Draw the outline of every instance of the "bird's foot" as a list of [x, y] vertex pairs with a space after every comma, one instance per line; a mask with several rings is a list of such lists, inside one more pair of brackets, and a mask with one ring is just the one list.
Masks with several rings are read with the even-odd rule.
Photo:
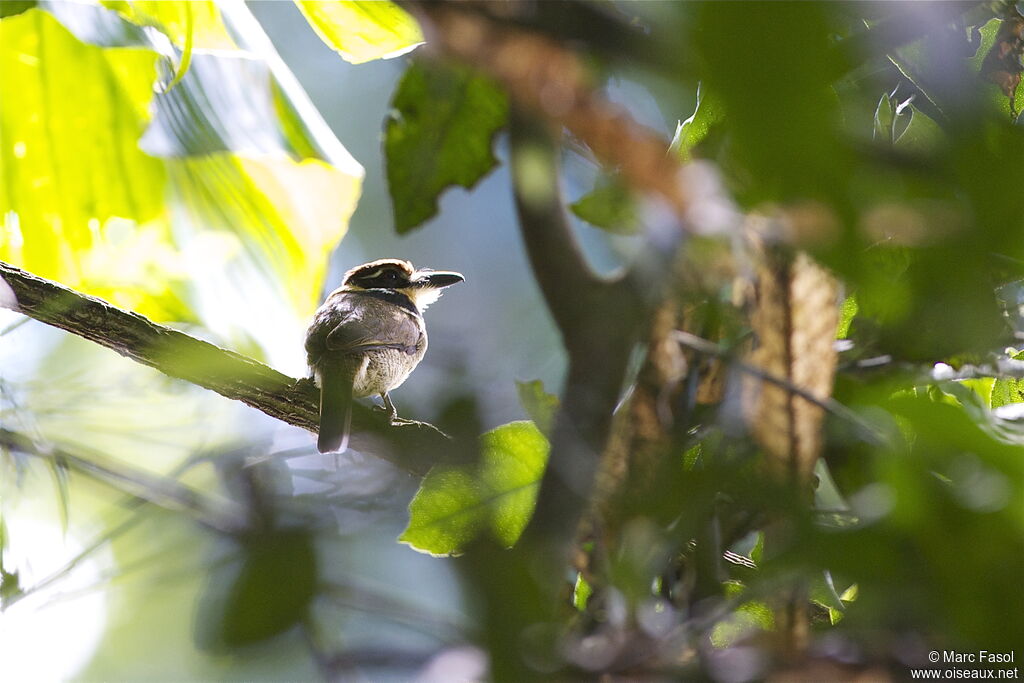
[[427, 423], [411, 419], [402, 418], [395, 415], [390, 417], [390, 423], [392, 426], [411, 425], [415, 425], [422, 426], [429, 423]]

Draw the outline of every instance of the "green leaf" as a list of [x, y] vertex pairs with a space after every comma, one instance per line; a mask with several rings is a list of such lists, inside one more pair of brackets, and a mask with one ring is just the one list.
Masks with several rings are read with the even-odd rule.
[[894, 117], [892, 98], [888, 92], [881, 96], [875, 110], [874, 119], [873, 138], [893, 142], [891, 135], [892, 125]]
[[756, 540], [753, 547], [750, 552], [750, 557], [752, 561], [759, 565], [762, 563], [764, 550], [765, 534], [762, 530], [757, 533]]
[[[715, 648], [729, 647], [756, 630], [770, 631], [774, 629], [774, 613], [770, 606], [762, 601], [748, 601], [743, 603], [730, 615], [716, 623], [710, 635], [710, 639]], [[746, 589], [741, 583], [733, 581], [723, 582], [723, 591], [726, 597], [735, 598], [743, 594]]]
[[228, 32], [215, 2], [211, 0], [102, 0], [102, 5], [117, 12], [133, 23], [142, 26], [151, 26], [161, 31], [178, 47], [183, 48], [190, 43], [194, 49], [211, 50], [238, 50], [237, 46]]
[[506, 96], [492, 81], [476, 74], [469, 68], [412, 62], [399, 84], [392, 103], [393, 112], [385, 128], [385, 151], [387, 175], [398, 233], [408, 232], [436, 214], [438, 195], [453, 184], [470, 188], [498, 163], [491, 149], [494, 136], [506, 123], [508, 106]]
[[[1008, 404], [1024, 402], [1024, 379], [996, 379], [992, 387], [990, 398], [990, 407], [993, 409], [1001, 407]], [[1024, 360], [1024, 351], [1010, 356], [1015, 360]]]
[[549, 445], [545, 437], [532, 422], [520, 421], [501, 426], [481, 436], [481, 460], [478, 466], [443, 467], [432, 470], [424, 479], [409, 507], [410, 522], [398, 540], [417, 550], [439, 556], [457, 554], [472, 540], [485, 531], [503, 545], [510, 547], [518, 540], [532, 513], [538, 488], [547, 461]]
[[36, 0], [5, 0], [0, 3], [0, 18], [12, 16], [22, 13], [37, 6]]
[[933, 151], [946, 142], [946, 137], [939, 125], [930, 117], [925, 114], [912, 104], [908, 104], [907, 109], [910, 115], [909, 122], [897, 138], [895, 144], [897, 148], [913, 152], [924, 152]]
[[674, 151], [682, 161], [687, 161], [691, 158], [694, 148], [709, 135], [713, 126], [723, 118], [723, 109], [718, 97], [708, 91], [702, 82], [698, 85], [696, 106], [693, 114], [685, 120], [679, 123], [670, 146], [670, 150]]
[[416, 21], [406, 12], [394, 3], [384, 0], [370, 2], [346, 0], [328, 2], [320, 0], [296, 0], [296, 4], [321, 39], [345, 60], [353, 64], [357, 64], [381, 58], [395, 57], [408, 52], [425, 41]]
[[285, 631], [303, 620], [315, 595], [318, 571], [316, 554], [311, 537], [306, 533], [295, 531], [282, 531], [255, 538], [243, 548], [244, 556], [241, 568], [224, 589], [212, 581], [202, 601], [195, 637], [199, 647], [206, 650], [241, 647], [262, 641]]
[[83, 259], [93, 251], [113, 249], [110, 221], [116, 217], [120, 224], [145, 225], [158, 242], [170, 240], [166, 224], [157, 226], [165, 211], [163, 195], [166, 177], [162, 163], [139, 150], [138, 140], [145, 126], [156, 73], [157, 54], [147, 50], [107, 50], [80, 42], [48, 12], [32, 10], [0, 22], [0, 168], [3, 178], [0, 188], [0, 258], [62, 283], [102, 296], [119, 287], [123, 297], [147, 314], [177, 311], [179, 307], [166, 285], [174, 278], [153, 252], [135, 254], [146, 261], [132, 265], [155, 276], [149, 281], [115, 282], [116, 273], [89, 270]]
[[[125, 15], [97, 5], [51, 2], [0, 23], [0, 201], [0, 259], [157, 319], [193, 320], [195, 313], [219, 311], [207, 324], [227, 342], [272, 337], [252, 328], [253, 317], [242, 306], [202, 300], [218, 287], [192, 288], [195, 279], [223, 280], [220, 293], [237, 291], [239, 283], [271, 293], [260, 300], [268, 321], [279, 312], [302, 319], [316, 307], [329, 253], [344, 233], [359, 194], [363, 171], [336, 139], [281, 65], [240, 52], [195, 53], [192, 66], [169, 93], [172, 55], [156, 52], [154, 23], [183, 40], [189, 11], [197, 44], [211, 45], [228, 38], [212, 4], [144, 3], [114, 3]], [[239, 40], [260, 44], [266, 38], [243, 4], [225, 12]]]
[[916, 112], [911, 105], [915, 94], [901, 101], [897, 96], [895, 89], [892, 93], [883, 94], [875, 110], [873, 137], [877, 140], [893, 145], [900, 141], [912, 123]]
[[640, 226], [637, 207], [629, 187], [616, 175], [608, 175], [599, 180], [594, 189], [569, 206], [575, 215], [593, 225], [613, 233], [628, 234], [636, 233]]
[[839, 322], [837, 326], [836, 339], [846, 339], [849, 335], [850, 326], [859, 309], [856, 298], [853, 294], [845, 298], [841, 306]]
[[814, 576], [810, 583], [809, 596], [812, 601], [824, 607], [842, 612], [845, 608], [840, 595], [836, 590], [834, 584], [831, 574], [826, 570]]
[[516, 382], [519, 401], [528, 416], [544, 434], [550, 434], [556, 412], [559, 406], [559, 397], [545, 391], [541, 379], [527, 382]]
[[[992, 18], [980, 27], [980, 44], [976, 52], [968, 61], [970, 72], [974, 74], [981, 74], [982, 67], [985, 57], [995, 44], [1002, 18]], [[1009, 117], [1015, 112], [1019, 113], [1024, 105], [1024, 88], [1018, 87], [1012, 100], [994, 83], [983, 78], [985, 92], [999, 111]]]
[[574, 586], [572, 602], [574, 607], [581, 612], [585, 610], [590, 597], [592, 595], [593, 589], [584, 577], [582, 573], [577, 573], [576, 581]]

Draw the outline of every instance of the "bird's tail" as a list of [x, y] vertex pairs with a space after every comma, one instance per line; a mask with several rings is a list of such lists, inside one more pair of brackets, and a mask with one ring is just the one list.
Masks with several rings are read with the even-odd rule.
[[317, 446], [320, 453], [325, 453], [346, 450], [348, 445], [351, 423], [353, 396], [353, 383], [355, 371], [351, 363], [330, 362], [325, 360], [319, 368], [321, 393], [319, 432]]

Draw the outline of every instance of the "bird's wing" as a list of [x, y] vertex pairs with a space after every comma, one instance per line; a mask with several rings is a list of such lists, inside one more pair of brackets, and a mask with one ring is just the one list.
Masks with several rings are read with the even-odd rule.
[[368, 351], [377, 348], [396, 348], [411, 354], [415, 353], [421, 342], [422, 332], [414, 314], [398, 306], [357, 301], [350, 296], [342, 296], [322, 308], [314, 320], [307, 335], [306, 348], [311, 365], [317, 363], [324, 353], [341, 356]]

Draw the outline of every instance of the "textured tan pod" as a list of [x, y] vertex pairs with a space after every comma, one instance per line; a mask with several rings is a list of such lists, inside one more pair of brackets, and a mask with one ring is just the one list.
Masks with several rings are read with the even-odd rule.
[[[757, 297], [751, 321], [758, 342], [748, 361], [770, 374], [823, 400], [831, 395], [837, 361], [834, 343], [839, 313], [837, 302], [838, 287], [834, 278], [803, 252], [789, 258], [769, 250], [762, 266], [758, 268]], [[750, 376], [745, 387], [745, 410], [753, 435], [765, 450], [769, 470], [779, 476], [798, 482], [809, 482], [822, 448], [823, 409], [785, 387]]]

